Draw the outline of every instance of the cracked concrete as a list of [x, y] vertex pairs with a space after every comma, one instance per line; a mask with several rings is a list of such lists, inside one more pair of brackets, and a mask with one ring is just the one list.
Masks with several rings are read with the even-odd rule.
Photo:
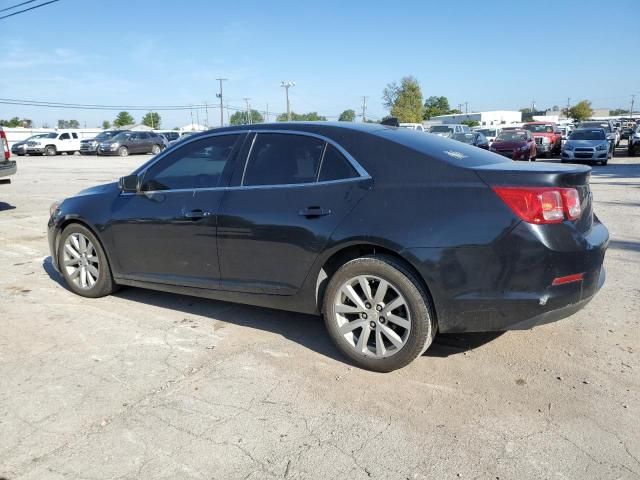
[[595, 167], [592, 181], [597, 213], [610, 229], [613, 238], [607, 258], [608, 279], [604, 289], [583, 311], [568, 319], [528, 331], [494, 335], [440, 336], [427, 354], [403, 370], [385, 375], [363, 371], [348, 364], [329, 343], [320, 318], [129, 288], [109, 298], [87, 300], [66, 291], [49, 264], [45, 232], [49, 203], [91, 185], [115, 179], [149, 157], [108, 158], [65, 157], [19, 159], [19, 173], [11, 184], [0, 187], [0, 479], [285, 479], [570, 478], [624, 479], [640, 477], [640, 385], [638, 353], [640, 313], [640, 218], [637, 201], [640, 190], [640, 160], [616, 157], [607, 168]]

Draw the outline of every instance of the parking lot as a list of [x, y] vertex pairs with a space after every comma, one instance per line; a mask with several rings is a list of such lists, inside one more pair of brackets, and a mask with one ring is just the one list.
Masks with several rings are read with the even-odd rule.
[[12, 183], [0, 185], [0, 374], [0, 479], [85, 479], [376, 478], [380, 479], [467, 478], [574, 478], [623, 479], [640, 477], [640, 329], [640, 158], [627, 158], [622, 147], [606, 167], [594, 166], [591, 183], [597, 214], [610, 230], [611, 242], [606, 259], [607, 283], [587, 308], [565, 320], [530, 330], [497, 334], [441, 335], [423, 357], [401, 370], [388, 374], [371, 373], [351, 366], [333, 347], [320, 318], [131, 288], [94, 301], [69, 292], [50, 264], [46, 235], [49, 204], [89, 186], [117, 179], [148, 159], [147, 155], [124, 157], [20, 157]]

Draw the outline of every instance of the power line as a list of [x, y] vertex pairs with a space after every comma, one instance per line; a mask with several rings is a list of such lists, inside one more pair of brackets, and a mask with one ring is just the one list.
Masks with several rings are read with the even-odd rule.
[[39, 0], [29, 0], [12, 6], [1, 9], [0, 8], [0, 12], [2, 12], [16, 8], [27, 4], [32, 3]]
[[[0, 19], [1, 20], [29, 11], [48, 5], [57, 2], [61, 0], [50, 0], [46, 2], [32, 7], [21, 10], [7, 15], [1, 16]], [[10, 8], [14, 8], [15, 6], [14, 7], [10, 7]]]

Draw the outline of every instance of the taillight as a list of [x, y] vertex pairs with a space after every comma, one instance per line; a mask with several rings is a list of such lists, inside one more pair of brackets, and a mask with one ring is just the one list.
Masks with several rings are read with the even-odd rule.
[[581, 210], [579, 196], [577, 190], [573, 188], [547, 187], [492, 187], [496, 193], [518, 217], [527, 222], [535, 224], [543, 224], [560, 223], [566, 218], [573, 221], [580, 216]]
[[3, 130], [0, 129], [0, 143], [2, 144], [4, 155], [4, 159], [7, 160], [11, 157], [8, 142], [5, 134]]

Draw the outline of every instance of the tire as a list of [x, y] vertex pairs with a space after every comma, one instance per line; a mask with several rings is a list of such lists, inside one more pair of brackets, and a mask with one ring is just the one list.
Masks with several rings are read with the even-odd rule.
[[[83, 297], [96, 298], [106, 296], [116, 291], [118, 287], [113, 280], [108, 260], [100, 243], [93, 233], [83, 225], [76, 223], [72, 223], [65, 228], [61, 234], [58, 249], [58, 260], [61, 272], [68, 287], [75, 293]], [[84, 251], [82, 237], [90, 243], [84, 243]]]
[[[431, 345], [437, 329], [431, 301], [428, 293], [413, 273], [395, 258], [387, 255], [372, 255], [354, 259], [341, 266], [330, 279], [324, 296], [323, 311], [326, 327], [338, 350], [360, 367], [379, 372], [389, 372], [406, 366], [419, 356]], [[358, 304], [342, 292], [349, 291], [347, 285], [352, 286], [350, 291], [358, 295], [361, 307], [349, 306]], [[377, 312], [399, 302], [403, 303], [387, 312], [385, 317]], [[381, 299], [377, 297], [382, 281], [388, 284]], [[368, 285], [369, 293], [365, 295], [360, 278]], [[359, 345], [366, 328], [367, 343]], [[344, 327], [355, 323], [360, 325], [345, 330]], [[382, 345], [378, 351], [378, 339]], [[351, 309], [355, 312], [344, 311]]]
[[551, 156], [551, 151], [549, 151], [545, 153], [545, 158], [547, 159], [551, 158], [552, 154]]
[[128, 148], [124, 146], [120, 146], [118, 150], [118, 155], [122, 157], [127, 157], [129, 154]]
[[48, 156], [56, 156], [58, 153], [56, 147], [52, 145], [50, 145], [45, 147], [45, 151], [44, 154]]
[[156, 155], [160, 153], [162, 149], [161, 148], [159, 145], [156, 145], [154, 144], [151, 151], [152, 154]]

